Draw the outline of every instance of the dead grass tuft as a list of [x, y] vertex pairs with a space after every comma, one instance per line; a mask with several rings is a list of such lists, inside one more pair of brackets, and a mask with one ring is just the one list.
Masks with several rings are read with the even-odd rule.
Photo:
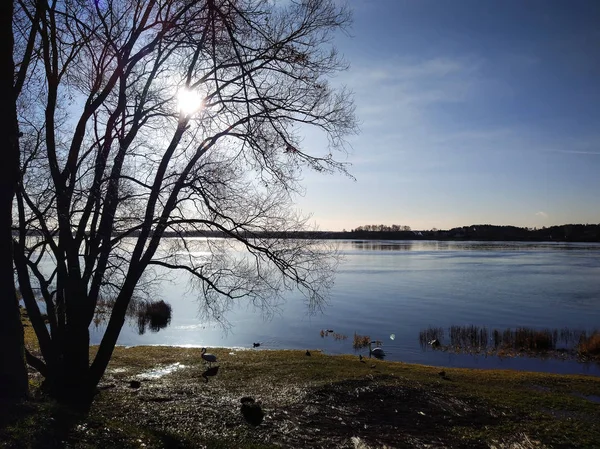
[[356, 349], [361, 349], [369, 346], [369, 344], [371, 340], [370, 336], [357, 334], [355, 331], [353, 341], [353, 348]]
[[596, 357], [600, 356], [600, 331], [594, 331], [588, 338], [585, 334], [581, 336], [578, 346], [577, 350], [580, 355]]

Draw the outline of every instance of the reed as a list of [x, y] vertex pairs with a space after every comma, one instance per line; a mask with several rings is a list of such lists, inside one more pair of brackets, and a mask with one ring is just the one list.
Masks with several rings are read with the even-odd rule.
[[425, 348], [429, 346], [430, 342], [436, 340], [440, 342], [444, 339], [444, 329], [441, 327], [431, 327], [431, 326], [427, 328], [420, 331], [419, 336], [419, 342], [421, 347]]
[[472, 325], [452, 326], [448, 328], [449, 344], [444, 345], [444, 329], [437, 327], [429, 327], [420, 331], [419, 336], [420, 345], [424, 348], [428, 347], [431, 341], [438, 340], [444, 348], [460, 352], [485, 353], [500, 355], [505, 355], [523, 352], [533, 354], [540, 353], [544, 354], [556, 350], [576, 352], [587, 357], [600, 357], [600, 331], [594, 331], [589, 337], [584, 330], [567, 328], [557, 329], [536, 329], [528, 327], [519, 327], [515, 329], [488, 329], [487, 327]]
[[140, 335], [145, 333], [146, 327], [147, 327], [153, 332], [157, 332], [161, 329], [165, 328], [170, 324], [172, 313], [172, 307], [161, 299], [160, 301], [146, 303], [138, 310], [138, 331]]
[[555, 349], [557, 333], [547, 329], [541, 330], [537, 330], [524, 327], [519, 327], [511, 334], [511, 339], [506, 342], [506, 344], [510, 344], [515, 350], [520, 351], [545, 352]]
[[346, 335], [339, 333], [333, 332], [333, 330], [330, 331], [328, 330], [321, 329], [319, 335], [320, 333], [321, 338], [325, 338], [331, 334], [336, 341], [342, 340], [346, 340], [348, 338], [347, 335]]
[[488, 328], [471, 325], [467, 326], [451, 326], [449, 331], [450, 339], [450, 344], [454, 347], [481, 350], [487, 348], [488, 338]]
[[370, 336], [363, 335], [357, 334], [355, 331], [353, 341], [353, 348], [356, 349], [361, 349], [369, 346], [369, 344], [371, 341]]
[[600, 357], [600, 331], [595, 330], [588, 338], [584, 333], [580, 336], [580, 340], [577, 349], [578, 354], [585, 356]]

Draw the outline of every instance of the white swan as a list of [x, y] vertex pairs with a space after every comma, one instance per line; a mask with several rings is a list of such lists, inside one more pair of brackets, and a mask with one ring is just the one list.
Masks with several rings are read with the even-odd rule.
[[384, 350], [380, 347], [378, 347], [372, 348], [372, 342], [369, 342], [369, 352], [376, 357], [383, 357], [386, 355], [385, 354]]

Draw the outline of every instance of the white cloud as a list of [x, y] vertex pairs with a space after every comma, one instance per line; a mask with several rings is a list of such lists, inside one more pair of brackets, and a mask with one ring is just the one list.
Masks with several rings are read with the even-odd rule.
[[535, 213], [536, 216], [541, 217], [545, 219], [549, 218], [547, 213], [542, 211], [539, 211]]

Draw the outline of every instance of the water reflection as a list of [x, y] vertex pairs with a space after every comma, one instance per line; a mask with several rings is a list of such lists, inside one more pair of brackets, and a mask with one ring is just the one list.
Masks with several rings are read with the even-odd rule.
[[539, 242], [486, 241], [466, 240], [468, 241], [452, 240], [351, 240], [349, 242], [353, 249], [361, 250], [384, 251], [507, 251], [511, 252], [534, 251], [600, 251], [600, 244], [594, 243]]
[[186, 366], [178, 362], [177, 363], [155, 368], [148, 371], [142, 373], [137, 376], [141, 379], [157, 379], [174, 372], [178, 370], [186, 367]]
[[415, 242], [411, 241], [387, 241], [365, 240], [359, 241], [351, 241], [351, 244], [354, 249], [361, 250], [389, 251], [408, 251], [412, 250]]

